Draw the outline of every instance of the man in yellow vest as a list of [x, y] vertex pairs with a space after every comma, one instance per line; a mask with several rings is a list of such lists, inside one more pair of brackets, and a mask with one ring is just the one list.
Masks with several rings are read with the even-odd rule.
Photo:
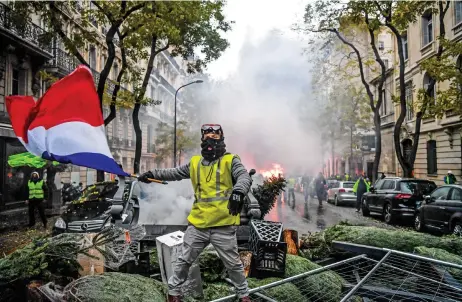
[[250, 302], [247, 281], [245, 277], [243, 266], [239, 256], [236, 234], [237, 227], [240, 222], [240, 213], [243, 207], [245, 197], [249, 191], [252, 183], [250, 176], [237, 155], [226, 152], [222, 127], [216, 124], [204, 124], [201, 129], [201, 155], [193, 156], [188, 164], [168, 169], [157, 169], [144, 173], [139, 177], [139, 181], [148, 182], [148, 178], [170, 181], [178, 181], [184, 179], [191, 179], [194, 191], [195, 199], [192, 209], [188, 217], [189, 225], [185, 233], [182, 252], [174, 266], [172, 276], [168, 281], [168, 302], [181, 302], [181, 285], [186, 281], [190, 267], [202, 251], [209, 243], [213, 245], [225, 266], [241, 301]]
[[[295, 192], [296, 180], [293, 176], [289, 177], [287, 183], [288, 191], [287, 202], [289, 206], [295, 207]], [[293, 203], [291, 204], [290, 205], [290, 201], [291, 199]]]
[[47, 220], [45, 215], [44, 206], [45, 197], [47, 192], [47, 188], [45, 182], [40, 177], [37, 171], [32, 172], [30, 180], [28, 182], [28, 200], [25, 201], [28, 206], [29, 214], [29, 227], [35, 226], [35, 208], [37, 208], [45, 229], [47, 225]]

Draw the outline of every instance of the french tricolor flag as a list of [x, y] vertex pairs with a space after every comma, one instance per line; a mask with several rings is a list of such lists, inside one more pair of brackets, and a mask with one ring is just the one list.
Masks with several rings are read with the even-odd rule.
[[82, 65], [70, 74], [52, 85], [47, 91], [36, 103], [32, 96], [8, 96], [5, 101], [14, 132], [29, 152], [48, 160], [53, 160], [58, 162], [91, 168], [119, 175], [130, 176], [124, 172], [114, 160], [109, 149], [105, 133], [104, 122], [101, 112], [99, 100], [94, 84], [91, 72], [87, 67]]

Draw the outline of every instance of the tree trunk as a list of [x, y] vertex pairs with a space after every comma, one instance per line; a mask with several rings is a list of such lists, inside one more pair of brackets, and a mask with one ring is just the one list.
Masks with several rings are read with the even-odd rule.
[[335, 175], [335, 145], [334, 139], [335, 141], [334, 133], [332, 130], [331, 135], [331, 152], [332, 160], [331, 164], [332, 168], [332, 175], [336, 176]]
[[144, 98], [147, 86], [148, 86], [150, 76], [154, 66], [154, 59], [157, 54], [169, 48], [168, 42], [166, 46], [156, 50], [157, 36], [153, 35], [151, 43], [150, 55], [141, 88], [138, 93], [136, 97], [134, 108], [132, 115], [133, 120], [133, 124], [135, 132], [136, 141], [135, 148], [134, 171], [135, 174], [139, 173], [140, 164], [142, 149], [142, 132], [139, 119], [139, 113], [141, 106], [142, 99]]
[[[406, 115], [407, 109], [405, 88], [405, 62], [401, 37], [397, 28], [388, 21], [387, 20], [386, 25], [394, 34], [397, 40], [399, 63], [399, 78], [400, 92], [399, 96], [400, 104], [400, 114], [394, 128], [394, 141], [395, 151], [400, 165], [403, 171], [403, 177], [413, 177], [413, 170], [420, 137], [421, 122], [426, 110], [426, 100], [424, 100], [424, 104], [417, 114], [416, 117], [414, 139], [410, 156], [407, 158], [403, 155], [404, 149], [401, 145], [400, 138], [400, 131]], [[450, 1], [438, 1], [439, 13], [439, 38], [441, 39], [445, 37], [445, 29], [444, 18], [449, 7]], [[437, 82], [432, 79], [426, 92], [427, 95], [431, 95]], [[436, 57], [439, 59], [444, 51], [440, 41]]]
[[135, 146], [135, 150], [134, 169], [134, 173], [136, 174], [140, 173], [140, 162], [142, 150], [142, 132], [139, 119], [139, 111], [141, 106], [141, 102], [136, 102], [138, 103], [135, 103], [132, 115], [133, 124], [135, 132], [135, 139], [136, 137]]
[[351, 177], [352, 174], [351, 172], [352, 170], [353, 152], [353, 127], [350, 127], [350, 155], [349, 164], [348, 173]]
[[374, 184], [378, 177], [378, 168], [380, 163], [381, 153], [381, 127], [380, 129], [381, 123], [379, 109], [378, 107], [374, 112], [374, 130], [376, 139], [375, 142], [375, 152], [373, 165], [372, 174], [372, 178], [371, 180]]

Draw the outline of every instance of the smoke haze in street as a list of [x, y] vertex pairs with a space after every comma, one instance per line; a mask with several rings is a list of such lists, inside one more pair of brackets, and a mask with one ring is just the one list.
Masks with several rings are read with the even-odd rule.
[[139, 224], [145, 224], [174, 225], [183, 225], [187, 224], [187, 217], [192, 207], [193, 201], [194, 201], [191, 183], [189, 180], [184, 180], [177, 182], [171, 182], [167, 185], [153, 184], [155, 183], [149, 184], [140, 183], [143, 198], [140, 198], [140, 211]]
[[[272, 163], [278, 163], [282, 165], [286, 173], [302, 174], [306, 171], [314, 175], [319, 169], [321, 164], [319, 135], [313, 118], [316, 114], [316, 107], [310, 99], [311, 80], [310, 65], [304, 52], [302, 42], [291, 39], [277, 31], [273, 31], [255, 45], [248, 37], [240, 52], [237, 71], [224, 81], [200, 85], [201, 97], [197, 106], [200, 110], [200, 123], [218, 123], [223, 126], [228, 152], [239, 154], [248, 169], [254, 168], [258, 170], [271, 168]], [[199, 131], [199, 125], [191, 125]]]

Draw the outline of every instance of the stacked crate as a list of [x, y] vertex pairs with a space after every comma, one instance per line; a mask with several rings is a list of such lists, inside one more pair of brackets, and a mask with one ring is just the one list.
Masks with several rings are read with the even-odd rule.
[[283, 228], [283, 224], [279, 222], [274, 222], [259, 220], [251, 220], [250, 225], [249, 247], [253, 255], [252, 260], [252, 268], [251, 275], [258, 278], [261, 277], [268, 277], [272, 276], [277, 277], [283, 277], [285, 272], [285, 264], [287, 248], [287, 243], [281, 241], [281, 237]]

